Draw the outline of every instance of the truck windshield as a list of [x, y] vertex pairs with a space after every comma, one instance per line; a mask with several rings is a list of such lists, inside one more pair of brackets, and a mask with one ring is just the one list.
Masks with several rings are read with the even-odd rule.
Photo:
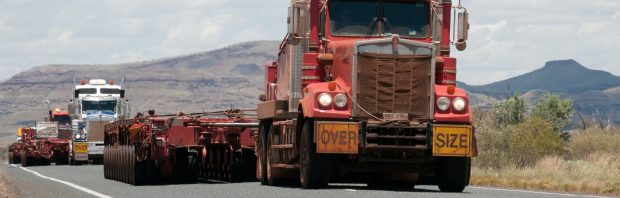
[[116, 110], [116, 101], [82, 101], [82, 108], [85, 114], [100, 112], [110, 114], [114, 114]]
[[54, 120], [52, 121], [55, 121], [62, 125], [64, 124], [68, 124], [71, 123], [71, 119], [70, 119], [69, 115], [56, 115], [55, 117], [54, 115]]
[[120, 89], [115, 89], [105, 88], [101, 88], [100, 91], [101, 94], [120, 94]]
[[[397, 34], [404, 37], [421, 38], [428, 36], [429, 26], [430, 9], [428, 4], [419, 2], [386, 1], [378, 2], [362, 1], [340, 0], [333, 0], [328, 2], [331, 33], [338, 36], [373, 36]], [[381, 23], [383, 28], [378, 30], [377, 23]]]

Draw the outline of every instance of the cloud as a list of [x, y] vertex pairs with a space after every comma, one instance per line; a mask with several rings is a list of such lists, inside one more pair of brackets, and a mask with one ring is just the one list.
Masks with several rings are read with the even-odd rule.
[[617, 45], [620, 41], [616, 35], [620, 35], [620, 27], [617, 23], [620, 6], [620, 1], [601, 0], [587, 1], [540, 0], [504, 1], [484, 0], [462, 1], [470, 12], [470, 37], [467, 51], [454, 53], [459, 59], [459, 80], [474, 84], [482, 84], [504, 79], [528, 72], [543, 66], [546, 61], [557, 59], [575, 59], [589, 68], [598, 69], [604, 69], [619, 76], [620, 70], [615, 61]]
[[[281, 40], [285, 33], [288, 1], [242, 0], [187, 0], [181, 1], [161, 0], [47, 1], [22, 0], [18, 1], [3, 1], [0, 12], [0, 80], [37, 65], [66, 63], [71, 64], [105, 64], [161, 58], [210, 50], [241, 42], [255, 40]], [[591, 68], [608, 70], [616, 75], [620, 74], [620, 67], [616, 64], [617, 46], [620, 40], [620, 1], [612, 0], [573, 1], [557, 0], [530, 0], [508, 1], [484, 0], [462, 0], [463, 5], [467, 7], [471, 14], [470, 40], [466, 51], [453, 53], [459, 60], [459, 80], [474, 84], [481, 84], [504, 79], [531, 71], [543, 65], [547, 60], [572, 58]]]

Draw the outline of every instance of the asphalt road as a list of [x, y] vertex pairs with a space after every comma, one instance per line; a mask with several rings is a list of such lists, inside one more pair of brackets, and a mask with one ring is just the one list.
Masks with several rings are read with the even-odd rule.
[[63, 197], [67, 198], [76, 197], [98, 197], [102, 198], [113, 197], [126, 197], [130, 198], [149, 197], [260, 197], [336, 197], [340, 198], [351, 197], [359, 198], [368, 197], [472, 197], [480, 198], [511, 197], [539, 197], [543, 198], [562, 197], [596, 197], [592, 196], [541, 192], [478, 187], [467, 187], [464, 193], [440, 193], [435, 186], [417, 186], [413, 189], [407, 191], [379, 190], [369, 190], [362, 184], [331, 184], [328, 189], [314, 190], [303, 190], [296, 186], [284, 187], [261, 186], [258, 182], [233, 183], [203, 182], [196, 184], [182, 185], [133, 186], [123, 183], [104, 179], [102, 165], [76, 166], [51, 166], [23, 168], [19, 166], [3, 164], [0, 167], [0, 173], [11, 183], [18, 188], [19, 193], [24, 197], [33, 197], [44, 198]]

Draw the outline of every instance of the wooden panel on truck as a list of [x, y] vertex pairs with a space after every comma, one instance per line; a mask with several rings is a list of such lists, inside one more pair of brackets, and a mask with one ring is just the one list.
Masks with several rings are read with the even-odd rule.
[[[410, 119], [422, 120], [430, 118], [429, 105], [430, 107], [431, 77], [431, 55], [403, 55], [364, 53], [359, 54], [359, 60], [357, 84], [357, 97], [361, 106], [374, 115], [378, 117], [382, 117], [384, 113], [408, 113]], [[357, 110], [355, 117], [371, 117], [363, 111]]]
[[87, 127], [88, 135], [88, 141], [92, 142], [97, 141], [104, 141], [104, 128], [108, 121], [88, 121]]

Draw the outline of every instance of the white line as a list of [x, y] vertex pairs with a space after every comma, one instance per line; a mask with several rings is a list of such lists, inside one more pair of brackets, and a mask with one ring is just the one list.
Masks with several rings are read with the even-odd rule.
[[[31, 173], [42, 178], [61, 183], [66, 185], [84, 192], [100, 198], [111, 198], [113, 197], [97, 192], [92, 190], [69, 182], [53, 178], [43, 175], [35, 171], [33, 171], [23, 167], [18, 167], [21, 169]], [[11, 166], [16, 167], [18, 166], [11, 164]]]
[[478, 187], [467, 187], [470, 188], [486, 190], [504, 191], [513, 192], [532, 193], [536, 194], [555, 195], [561, 196], [576, 197], [582, 197], [601, 198], [609, 198], [607, 197], [602, 196], [586, 195], [566, 194], [562, 193], [558, 193], [544, 192], [536, 191], [518, 190], [504, 189], [498, 188]]
[[344, 189], [344, 190], [352, 192], [356, 192], [358, 190], [350, 189]]

